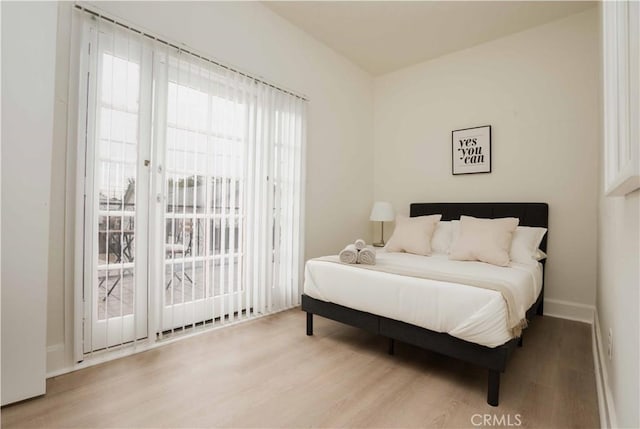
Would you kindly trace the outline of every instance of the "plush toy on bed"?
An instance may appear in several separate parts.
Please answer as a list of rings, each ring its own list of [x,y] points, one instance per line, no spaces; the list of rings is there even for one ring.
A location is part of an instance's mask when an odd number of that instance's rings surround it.
[[[347,245],[339,254],[340,262],[348,264],[358,264],[375,265],[376,261],[376,254],[373,246],[368,246],[364,240],[358,239],[352,244]]]

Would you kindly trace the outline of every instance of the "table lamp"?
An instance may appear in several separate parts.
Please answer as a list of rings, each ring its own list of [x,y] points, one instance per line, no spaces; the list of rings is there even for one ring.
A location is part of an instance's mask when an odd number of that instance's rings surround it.
[[[390,202],[375,202],[372,209],[370,216],[370,221],[381,221],[381,238],[380,242],[372,244],[377,247],[382,247],[385,245],[384,238],[384,221],[393,221],[395,216],[393,208]]]

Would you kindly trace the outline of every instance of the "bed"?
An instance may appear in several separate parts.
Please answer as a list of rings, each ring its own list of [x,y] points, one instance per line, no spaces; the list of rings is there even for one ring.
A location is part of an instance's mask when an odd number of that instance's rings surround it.
[[[455,283],[404,277],[396,274],[374,272],[356,267],[311,260],[307,263],[302,308],[307,314],[307,335],[313,335],[313,314],[323,316],[389,338],[389,353],[394,354],[395,341],[401,341],[480,366],[488,371],[487,402],[494,407],[499,405],[500,374],[505,371],[508,358],[523,341],[522,335],[515,338],[503,323],[504,300],[498,292]],[[441,214],[442,221],[457,220],[462,215],[485,218],[518,217],[521,226],[548,227],[548,205],[544,203],[415,203],[410,205],[410,217]],[[446,256],[425,257],[413,255],[379,252],[381,260],[413,266],[427,261],[437,267],[444,266],[455,270],[460,263],[461,270],[479,263],[491,274],[493,270],[513,277],[513,281],[520,284],[521,289],[533,292],[526,302],[531,304],[526,310],[526,318],[530,321],[534,316],[543,314],[545,260],[536,266],[525,267],[514,264],[508,269],[478,262],[447,261]],[[546,251],[547,234],[540,244],[541,251]]]

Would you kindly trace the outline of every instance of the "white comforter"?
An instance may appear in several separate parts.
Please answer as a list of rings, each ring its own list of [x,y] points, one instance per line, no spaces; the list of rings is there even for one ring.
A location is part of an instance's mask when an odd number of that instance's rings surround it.
[[[456,283],[439,281],[363,269],[357,266],[317,260],[311,260],[306,263],[304,292],[314,298],[398,320],[435,331],[447,333],[461,339],[494,348],[512,339],[508,326],[506,304],[500,292]],[[475,273],[501,279],[510,284],[517,302],[518,312],[523,314],[535,301],[541,290],[542,280],[541,265],[533,266],[514,264],[510,267],[499,267],[479,262],[451,261],[445,254],[427,257],[403,253],[389,253],[382,251],[377,254],[378,264],[399,265],[416,270],[426,267],[440,271],[451,270],[467,274]]]

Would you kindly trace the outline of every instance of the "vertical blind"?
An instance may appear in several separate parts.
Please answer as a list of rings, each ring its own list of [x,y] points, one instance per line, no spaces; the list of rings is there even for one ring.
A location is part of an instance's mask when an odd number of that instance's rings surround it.
[[[190,328],[220,324],[296,306],[300,297],[302,168],[305,133],[305,100],[234,70],[112,22],[78,11],[77,16],[82,23],[81,76],[87,76],[86,82],[80,82],[79,142],[86,154],[85,239],[84,294],[85,298],[84,353],[91,352]]]

